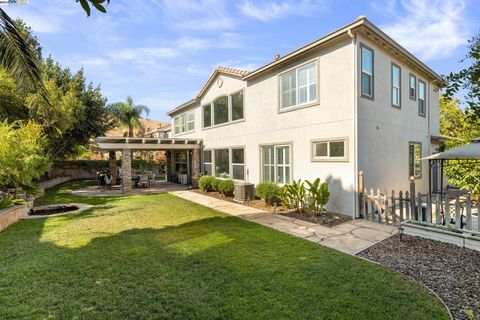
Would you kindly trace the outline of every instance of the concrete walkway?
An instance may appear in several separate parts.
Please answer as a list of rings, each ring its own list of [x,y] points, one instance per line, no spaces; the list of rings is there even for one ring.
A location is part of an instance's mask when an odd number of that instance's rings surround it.
[[[262,210],[238,204],[204,195],[190,191],[173,191],[172,194],[182,198],[228,214],[242,218],[307,240],[350,254],[355,254],[371,246],[376,243],[389,237],[398,232],[397,228],[360,219],[351,221],[332,227],[328,227],[309,222],[272,213]]]

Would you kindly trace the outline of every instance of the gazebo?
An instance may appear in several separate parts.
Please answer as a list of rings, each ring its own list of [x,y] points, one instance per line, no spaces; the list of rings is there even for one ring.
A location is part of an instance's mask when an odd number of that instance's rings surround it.
[[[122,188],[123,194],[132,190],[132,177],[131,156],[133,151],[166,151],[166,164],[167,176],[175,171],[175,154],[179,152],[186,153],[187,172],[188,180],[200,175],[201,165],[201,158],[202,140],[196,139],[175,139],[171,138],[167,139],[134,137],[99,137],[95,139],[94,143],[99,150],[109,151],[110,169],[111,173],[116,172],[116,166],[115,151],[121,151],[122,157]]]
[[[460,163],[468,164],[473,163],[480,163],[480,136],[471,141],[471,143],[460,147],[449,150],[426,157],[421,160],[428,160],[430,169],[429,174],[429,190],[430,194],[435,193],[439,193],[443,196],[443,185],[444,167],[452,164],[453,163],[457,164]],[[432,177],[434,172],[438,172],[438,169],[440,169],[440,185],[439,190],[432,190]],[[434,177],[437,179],[439,177]]]

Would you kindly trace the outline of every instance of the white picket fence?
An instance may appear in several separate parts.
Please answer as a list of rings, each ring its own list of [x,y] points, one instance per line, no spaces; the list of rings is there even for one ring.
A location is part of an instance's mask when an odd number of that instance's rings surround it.
[[[365,189],[361,196],[361,214],[365,219],[387,224],[397,224],[402,221],[412,220],[451,227],[461,230],[468,230],[480,232],[480,225],[478,222],[478,214],[480,211],[480,199],[473,200],[471,195],[450,197],[448,193],[441,199],[439,194],[432,195],[419,193],[413,196],[408,191],[404,192],[400,191],[397,195],[395,191],[390,192],[370,189],[370,191]]]

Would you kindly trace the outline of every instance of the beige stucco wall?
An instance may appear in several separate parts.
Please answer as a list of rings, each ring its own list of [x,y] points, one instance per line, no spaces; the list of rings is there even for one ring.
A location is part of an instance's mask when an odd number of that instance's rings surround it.
[[[363,43],[374,50],[374,101],[360,96],[360,80],[358,80],[358,170],[363,170],[365,174],[365,184],[367,188],[395,190],[408,190],[409,182],[409,148],[409,141],[422,143],[422,157],[429,155],[434,151],[430,141],[430,134],[439,134],[439,94],[436,86],[429,82],[424,76],[420,75],[418,70],[413,70],[402,61],[388,53],[377,45],[366,39],[359,36],[358,43]],[[409,73],[417,75],[417,86],[419,78],[427,84],[427,117],[418,116],[418,98],[415,102],[409,98]],[[392,61],[401,67],[401,108],[399,109],[391,106],[391,65]],[[428,192],[428,161],[422,161],[422,178],[416,179],[417,191]],[[358,79],[360,79],[360,50],[357,59]]]
[[[188,138],[193,137],[202,139],[206,149],[239,146],[245,146],[245,166],[248,171],[248,182],[260,183],[260,144],[292,143],[292,179],[311,179],[319,178],[329,182],[332,195],[328,208],[353,216],[355,196],[354,179],[353,106],[354,97],[353,86],[353,46],[351,40],[347,40],[319,52],[255,81],[247,83],[234,76],[221,75],[224,81],[220,89],[214,81],[202,99],[201,104],[195,107],[195,132],[175,136]],[[278,113],[278,74],[297,65],[316,59],[319,64],[319,103],[310,107],[282,113]],[[202,114],[200,106],[213,100],[220,95],[233,93],[245,87],[245,121],[202,130]],[[348,137],[349,157],[348,162],[311,162],[311,139]]]

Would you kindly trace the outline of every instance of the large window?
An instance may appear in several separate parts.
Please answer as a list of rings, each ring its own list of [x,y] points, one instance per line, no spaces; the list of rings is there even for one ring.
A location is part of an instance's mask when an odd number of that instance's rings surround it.
[[[231,148],[217,149],[204,151],[204,172],[208,175],[213,175],[219,178],[230,178],[236,180],[245,180],[245,153],[244,148],[238,147],[233,147]]]
[[[194,130],[194,111],[189,111],[174,117],[174,132],[175,134],[179,134],[192,131]]]
[[[347,153],[347,139],[345,138],[338,139],[324,140],[320,140],[312,141],[312,161],[329,161],[333,160],[339,161],[348,160]]]
[[[216,125],[228,122],[229,120],[228,100],[228,96],[224,96],[217,98],[213,103],[213,123]]]
[[[213,126],[236,121],[244,119],[244,94],[243,90],[227,96],[223,96],[219,97],[210,104],[202,106],[203,114],[203,127],[206,128]]]
[[[417,79],[415,75],[411,74],[409,76],[409,98],[413,100],[416,100],[416,96],[417,88],[416,90],[417,84]]]
[[[361,95],[366,97],[373,98],[374,86],[374,52],[369,48],[361,44]]]
[[[421,144],[417,142],[410,142],[409,145],[409,177],[413,176],[413,177],[417,178],[421,177],[421,154],[422,156]]]
[[[280,75],[280,90],[281,94],[280,97],[281,101],[280,106],[281,109],[312,103],[317,101],[317,62],[315,61]]]
[[[418,113],[419,115],[424,116],[426,115],[426,85],[424,81],[419,80],[418,89]]]
[[[216,177],[225,178],[229,178],[230,176],[230,164],[229,153],[229,149],[216,149],[218,150],[214,150],[215,170],[215,175]]]
[[[391,102],[392,106],[399,107],[401,106],[401,70],[399,66],[393,63],[392,62],[391,69]]]
[[[205,150],[204,153],[204,173],[207,175],[212,175],[212,163],[213,165],[212,158],[212,151],[210,150]]]
[[[177,151],[174,153],[175,161],[175,171],[179,174],[187,174],[188,169],[187,168],[187,151]]]
[[[274,182],[280,184],[286,184],[290,183],[291,179],[291,145],[270,145],[261,147],[262,175],[262,181],[267,181]]]

